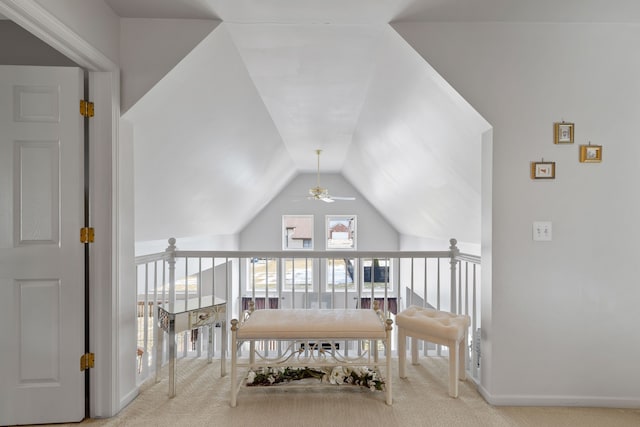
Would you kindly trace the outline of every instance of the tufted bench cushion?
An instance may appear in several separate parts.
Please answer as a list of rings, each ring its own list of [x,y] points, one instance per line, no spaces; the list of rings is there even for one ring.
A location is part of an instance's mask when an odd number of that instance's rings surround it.
[[[429,334],[440,337],[447,340],[460,340],[464,337],[466,330],[469,326],[469,316],[457,315],[443,311],[415,306],[411,306],[406,309],[397,315],[396,322],[398,327],[402,327],[409,331],[419,331],[423,332],[428,331]]]
[[[405,368],[406,358],[406,337],[412,337],[412,364],[418,364],[417,340],[420,339],[449,347],[449,396],[458,397],[458,379],[465,380],[466,376],[465,368],[467,335],[470,322],[469,316],[455,314],[424,307],[410,306],[397,315],[399,369],[401,378],[406,378]]]
[[[285,340],[304,339],[385,339],[386,335],[384,323],[374,310],[364,309],[279,309],[275,310],[255,310],[243,324],[239,325],[237,332],[238,339],[281,339]]]

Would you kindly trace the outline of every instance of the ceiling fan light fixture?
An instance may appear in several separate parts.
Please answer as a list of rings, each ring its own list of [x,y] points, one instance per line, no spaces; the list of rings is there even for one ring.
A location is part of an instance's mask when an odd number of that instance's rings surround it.
[[[322,150],[318,149],[316,150],[317,158],[317,181],[316,186],[309,189],[309,195],[307,198],[311,200],[321,200],[328,203],[332,203],[336,200],[355,200],[355,197],[335,197],[330,195],[328,189],[320,186],[320,155]]]
[[[317,186],[318,187],[313,187],[309,189],[309,199],[320,200],[324,201],[329,203],[334,201],[329,194],[327,189]]]

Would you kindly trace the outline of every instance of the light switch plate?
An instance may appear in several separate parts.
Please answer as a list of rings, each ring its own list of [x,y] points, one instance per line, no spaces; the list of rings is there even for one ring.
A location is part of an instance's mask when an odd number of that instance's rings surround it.
[[[533,224],[533,241],[552,241],[552,223],[549,221],[534,221]]]

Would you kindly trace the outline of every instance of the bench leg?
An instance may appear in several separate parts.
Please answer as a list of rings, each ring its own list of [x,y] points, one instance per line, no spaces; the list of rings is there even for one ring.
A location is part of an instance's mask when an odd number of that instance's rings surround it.
[[[406,334],[403,328],[398,328],[398,348],[399,370],[399,374],[400,378],[406,378]]]
[[[411,338],[411,355],[412,365],[416,365],[419,363],[418,360],[418,338],[417,338],[413,336]]]
[[[459,347],[459,366],[458,370],[459,374],[459,379],[462,381],[466,380],[466,361],[468,352],[467,351],[467,336],[466,333]]]
[[[458,365],[460,343],[458,341],[454,341],[449,344],[449,396],[456,398],[458,397],[458,373],[459,363]]]
[[[387,320],[385,346],[385,354],[386,370],[385,374],[387,378],[386,385],[386,405],[392,405],[392,382],[391,359],[391,320]]]

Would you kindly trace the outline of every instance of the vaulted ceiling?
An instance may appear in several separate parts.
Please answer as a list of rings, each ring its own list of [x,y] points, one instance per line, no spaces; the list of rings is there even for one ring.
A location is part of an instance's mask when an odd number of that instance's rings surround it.
[[[593,7],[575,9],[577,0],[528,2],[523,0],[390,0],[373,2],[369,0],[105,0],[120,17],[149,18],[213,19],[223,21],[127,111],[124,117],[135,127],[137,240],[165,239],[169,223],[175,236],[191,236],[200,232],[223,235],[236,233],[296,176],[313,172],[316,166],[315,149],[322,149],[322,172],[339,172],[402,234],[433,238],[447,238],[454,234],[463,241],[480,243],[480,148],[482,136],[491,126],[395,32],[389,21],[485,20],[599,20],[608,11],[607,2],[587,0]],[[158,196],[170,197],[171,203],[164,203]]]

